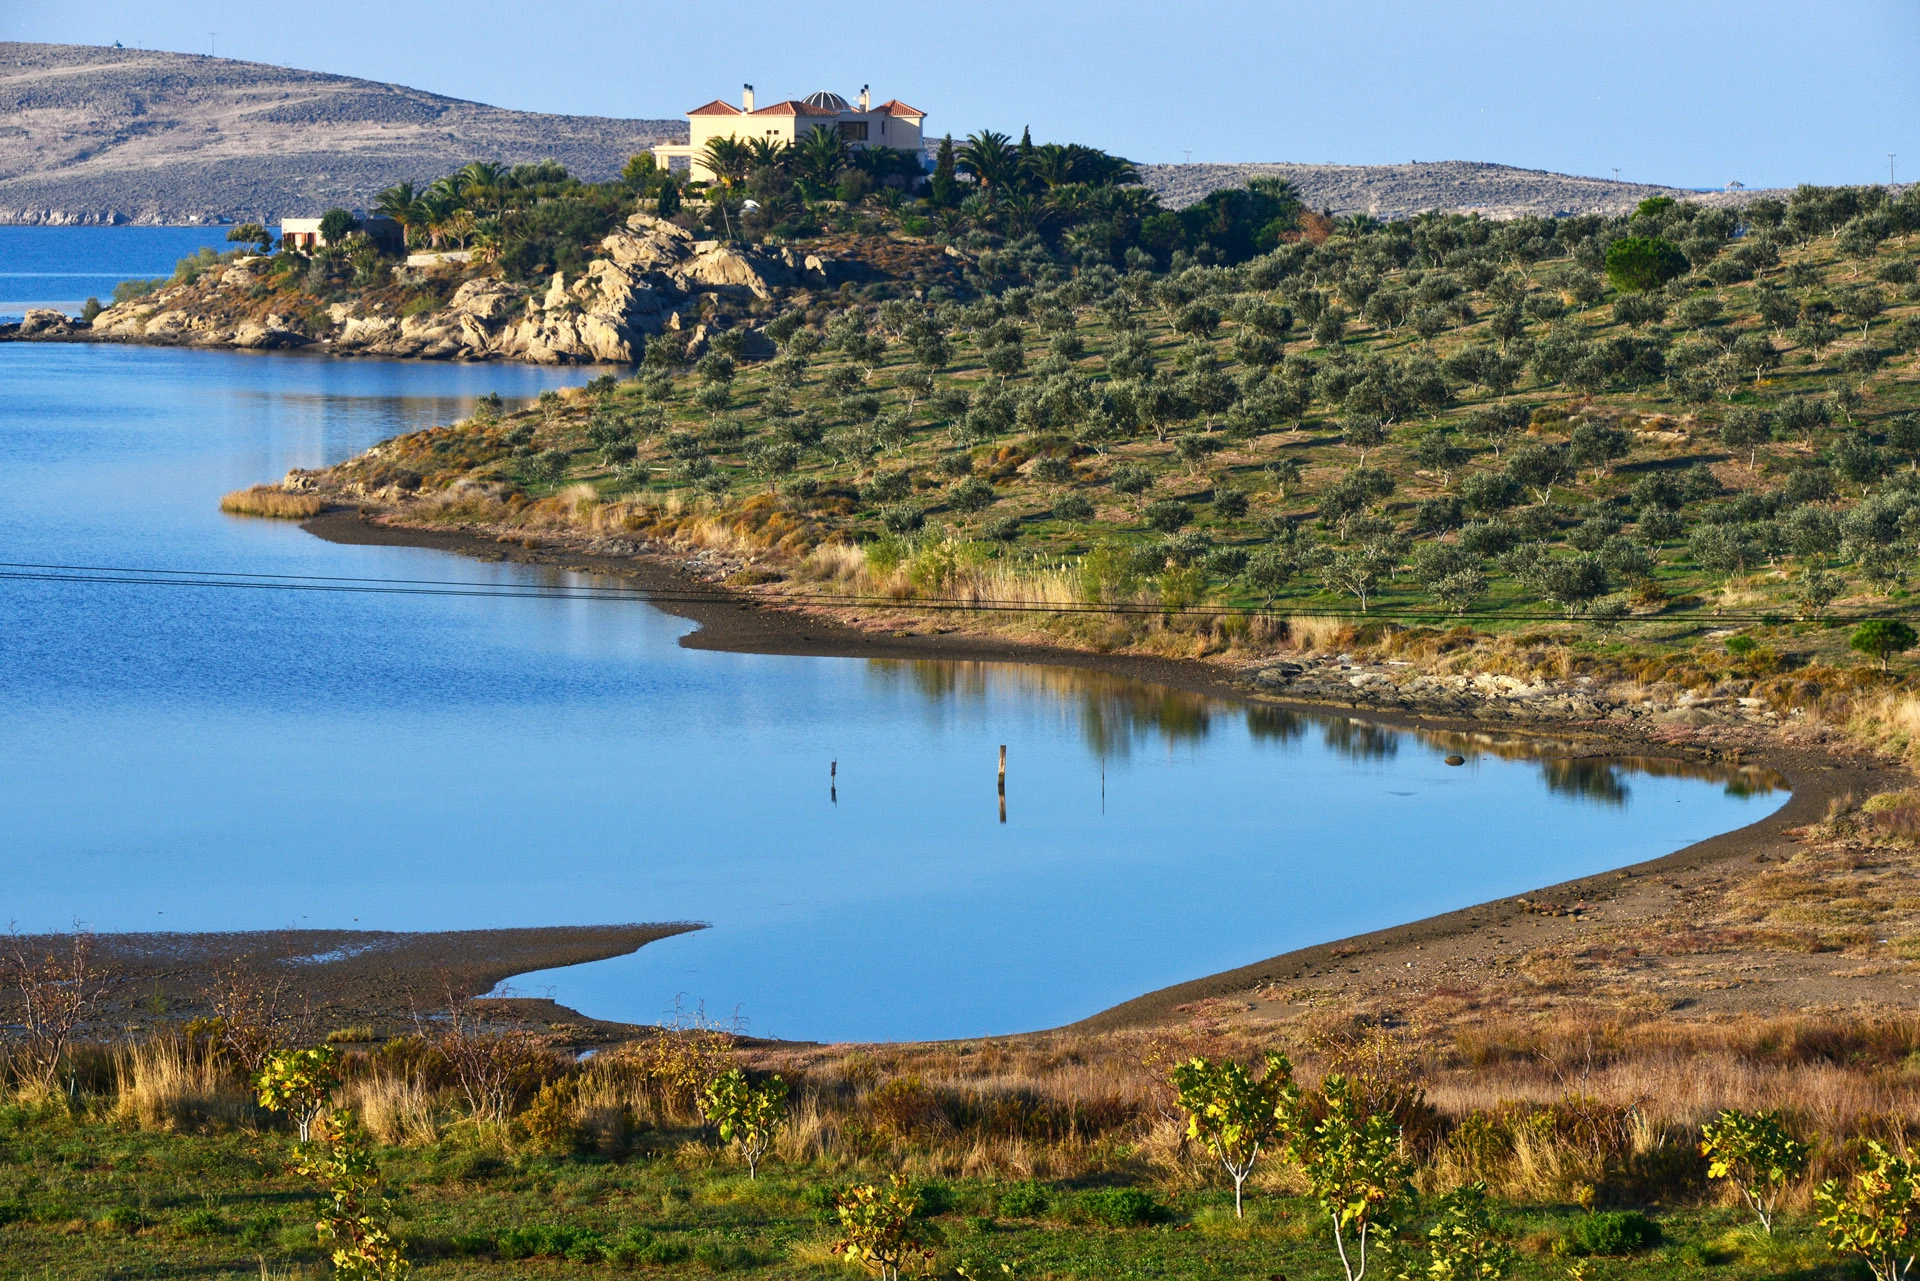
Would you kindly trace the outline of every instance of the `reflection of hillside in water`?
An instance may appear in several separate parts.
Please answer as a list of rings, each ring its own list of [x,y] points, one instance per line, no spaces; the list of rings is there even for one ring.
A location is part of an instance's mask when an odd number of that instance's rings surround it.
[[[1062,667],[964,662],[876,660],[869,667],[888,681],[904,674],[914,689],[936,704],[953,700],[983,703],[991,692],[1046,696],[1077,721],[1089,751],[1102,756],[1126,756],[1135,745],[1156,739],[1168,746],[1205,740],[1216,717],[1233,715],[1237,709],[1208,697],[1106,673]],[[1263,715],[1254,736],[1268,740],[1292,738],[1300,732]]]
[[[1089,751],[1100,756],[1124,757],[1136,746],[1152,741],[1168,745],[1200,743],[1217,724],[1243,718],[1250,738],[1259,744],[1282,745],[1302,739],[1310,728],[1318,726],[1329,749],[1352,760],[1384,760],[1396,755],[1401,731],[1362,721],[1306,714],[1266,704],[1241,705],[1109,673],[1067,667],[963,662],[876,660],[870,665],[876,675],[890,682],[904,675],[914,689],[936,704],[952,700],[983,702],[992,691],[1048,697],[1076,720]]]
[[[1574,740],[1449,731],[1415,730],[1411,732],[1435,749],[1467,756],[1485,755],[1500,759],[1539,761],[1544,782],[1550,791],[1612,805],[1625,805],[1631,792],[1626,776],[1635,774],[1659,778],[1680,778],[1723,783],[1728,795],[1742,797],[1764,795],[1789,788],[1786,779],[1776,771],[1762,767],[1668,757],[1572,755],[1591,746]]]
[[[1356,763],[1394,759],[1408,735],[1437,752],[1536,762],[1550,792],[1613,806],[1624,806],[1630,798],[1629,775],[1722,782],[1729,796],[1753,796],[1787,788],[1786,780],[1775,771],[1758,767],[1664,757],[1579,755],[1591,744],[1540,736],[1393,728],[1368,721],[1296,711],[1267,704],[1245,706],[1112,674],[1071,667],[969,662],[875,660],[868,665],[874,676],[890,684],[903,678],[933,706],[958,701],[983,703],[992,692],[1048,697],[1077,722],[1090,753],[1124,758],[1135,746],[1155,741],[1168,745],[1199,743],[1218,724],[1243,716],[1250,739],[1263,744],[1290,744],[1318,726],[1326,749]]]

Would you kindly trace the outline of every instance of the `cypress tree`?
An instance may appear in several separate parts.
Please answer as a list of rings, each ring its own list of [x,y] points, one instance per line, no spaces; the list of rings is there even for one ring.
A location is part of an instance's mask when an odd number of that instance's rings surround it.
[[[931,200],[936,206],[947,207],[954,204],[957,193],[956,163],[952,137],[950,133],[943,138],[937,153],[935,170],[931,182]]]

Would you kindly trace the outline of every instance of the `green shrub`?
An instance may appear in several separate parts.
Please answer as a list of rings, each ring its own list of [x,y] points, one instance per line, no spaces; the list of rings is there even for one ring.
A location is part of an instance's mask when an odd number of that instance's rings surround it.
[[[214,1209],[204,1208],[191,1211],[180,1218],[174,1226],[182,1236],[208,1236],[225,1234],[231,1229],[228,1221]],[[125,1212],[129,1207],[116,1207],[109,1217]]]
[[[122,1205],[114,1207],[98,1220],[99,1226],[107,1230],[129,1232],[135,1231],[144,1225],[146,1221],[145,1216],[134,1207]],[[20,1217],[18,1214],[9,1217]]]
[[[1619,1256],[1637,1253],[1659,1244],[1662,1235],[1659,1226],[1638,1211],[1611,1211],[1592,1214],[1575,1221],[1567,1231],[1564,1252],[1575,1257],[1596,1256]]]
[[[158,279],[123,280],[116,285],[113,292],[113,304],[119,305],[156,292],[165,281]]]
[[[737,1243],[708,1241],[701,1243],[692,1249],[691,1256],[694,1262],[711,1271],[726,1271],[761,1267],[771,1260],[769,1254],[749,1246]],[[686,1246],[679,1246],[675,1261],[686,1258]]]
[[[482,1181],[498,1176],[507,1170],[506,1163],[498,1157],[480,1152],[467,1152],[449,1164],[446,1172],[453,1178],[466,1181]]]
[[[1032,1218],[1044,1214],[1051,1203],[1048,1189],[1042,1184],[1030,1181],[1011,1184],[1000,1190],[995,1199],[995,1208],[999,1214],[1016,1218]]]
[[[536,1225],[504,1230],[495,1237],[493,1252],[504,1261],[541,1257],[563,1257],[576,1262],[598,1262],[604,1251],[604,1242],[598,1233],[585,1229],[561,1225]]]
[[[1168,1210],[1149,1192],[1138,1188],[1125,1187],[1103,1189],[1084,1194],[1079,1200],[1079,1207],[1091,1221],[1114,1228],[1138,1227],[1161,1221],[1168,1217]]]

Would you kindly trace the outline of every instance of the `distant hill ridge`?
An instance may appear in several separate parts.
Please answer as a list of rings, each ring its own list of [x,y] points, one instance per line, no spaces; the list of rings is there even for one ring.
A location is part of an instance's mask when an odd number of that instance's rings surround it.
[[[182,223],[279,217],[368,204],[376,191],[403,179],[425,182],[475,159],[519,163],[553,158],[584,179],[603,179],[616,174],[629,156],[658,142],[685,140],[685,120],[634,120],[513,111],[367,80],[197,55],[71,45],[0,43],[0,224]]]
[[[513,111],[380,82],[207,56],[88,46],[0,42],[0,224],[183,223],[276,218],[366,205],[379,190],[400,180],[424,182],[476,159],[518,163],[554,158],[585,180],[610,178],[636,152],[660,142],[686,141],[685,119],[622,119]],[[1142,178],[1175,208],[1264,173],[1287,177],[1314,208],[1394,219],[1429,210],[1478,211],[1495,217],[1622,211],[1653,194],[1722,203],[1748,200],[1759,192],[1708,193],[1527,170],[1493,164],[1453,161],[1402,165],[1209,164],[1141,165]]]
[[[1170,207],[1184,207],[1221,188],[1242,186],[1250,177],[1273,176],[1290,180],[1310,207],[1340,215],[1367,214],[1383,220],[1410,217],[1426,211],[1475,212],[1498,218],[1626,213],[1647,197],[1666,196],[1712,204],[1739,204],[1762,195],[1784,196],[1786,192],[1749,190],[1704,193],[1686,189],[1575,176],[1481,162],[1445,161],[1387,165],[1327,165],[1281,163],[1140,165],[1141,177]]]

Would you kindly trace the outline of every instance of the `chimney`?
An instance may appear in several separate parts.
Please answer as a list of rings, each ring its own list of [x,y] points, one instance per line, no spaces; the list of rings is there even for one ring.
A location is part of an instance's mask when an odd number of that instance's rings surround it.
[[[755,109],[755,95],[753,85],[746,83],[743,87],[742,108],[745,113],[752,113]]]
[[[870,101],[869,86],[863,85],[859,95],[859,111],[863,113],[870,111]]]

